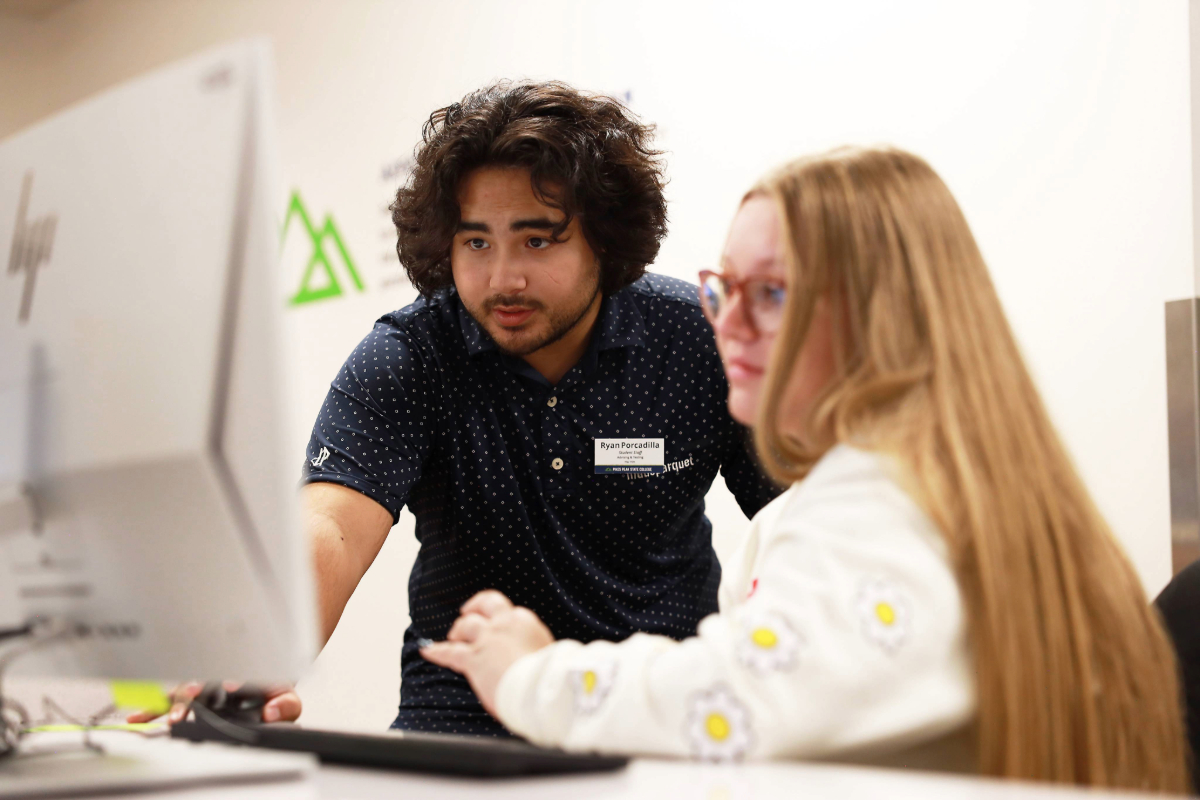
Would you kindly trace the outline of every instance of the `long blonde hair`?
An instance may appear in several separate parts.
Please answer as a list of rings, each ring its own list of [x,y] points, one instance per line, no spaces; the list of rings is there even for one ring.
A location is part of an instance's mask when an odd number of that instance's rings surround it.
[[[775,345],[755,435],[766,471],[783,484],[799,480],[830,447],[841,441],[892,455],[905,467],[910,491],[944,534],[966,608],[979,699],[976,728],[981,773],[1015,778],[1180,792],[1189,791],[1179,687],[1173,650],[1131,567],[1071,464],[1027,371],[967,222],[947,187],[922,159],[892,149],[841,150],[795,162],[767,177],[750,193],[771,196],[779,207],[789,280],[786,316]],[[775,425],[818,298],[830,299],[839,372],[813,406],[803,440],[782,434]]]

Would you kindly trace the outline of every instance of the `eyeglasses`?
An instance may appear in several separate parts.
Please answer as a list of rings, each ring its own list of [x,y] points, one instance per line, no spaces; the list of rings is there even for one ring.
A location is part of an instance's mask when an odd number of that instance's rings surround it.
[[[746,322],[756,333],[763,334],[775,333],[781,325],[786,297],[786,288],[778,282],[752,278],[741,280],[733,280],[720,273],[705,270],[700,272],[700,303],[706,317],[713,326],[737,293],[742,295],[742,309]]]

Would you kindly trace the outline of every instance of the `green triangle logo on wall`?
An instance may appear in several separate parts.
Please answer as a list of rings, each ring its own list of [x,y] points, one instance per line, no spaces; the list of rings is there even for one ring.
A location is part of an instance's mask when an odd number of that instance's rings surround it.
[[[357,270],[331,215],[326,215],[322,227],[318,230],[313,224],[306,208],[298,192],[294,191],[290,198],[281,233],[281,245],[286,239],[288,228],[294,218],[298,218],[312,245],[312,252],[305,268],[299,290],[287,301],[292,307],[343,295],[343,289],[325,247],[326,240],[332,243],[356,289],[361,293],[365,288]]]

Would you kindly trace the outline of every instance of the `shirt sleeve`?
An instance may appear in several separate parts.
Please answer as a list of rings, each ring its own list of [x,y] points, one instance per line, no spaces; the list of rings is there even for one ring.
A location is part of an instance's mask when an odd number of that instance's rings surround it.
[[[384,323],[378,323],[346,360],[331,386],[316,421],[307,449],[303,483],[330,482],[353,488],[384,506],[396,520],[420,474],[431,445],[436,395],[426,368],[406,333]]]
[[[536,743],[576,750],[684,756],[716,760],[781,757],[817,758],[919,744],[959,729],[974,714],[974,686],[968,661],[961,597],[936,535],[922,515],[851,495],[817,507],[795,508],[790,501],[765,539],[754,595],[740,605],[704,619],[696,636],[680,642],[639,633],[621,643],[561,641],[519,660],[504,674],[497,693],[498,716],[510,729]]]
[[[727,486],[748,518],[751,518],[768,503],[781,494],[782,488],[765,475],[754,454],[753,443],[748,429],[736,423],[732,423],[733,431],[722,464],[721,471]]]

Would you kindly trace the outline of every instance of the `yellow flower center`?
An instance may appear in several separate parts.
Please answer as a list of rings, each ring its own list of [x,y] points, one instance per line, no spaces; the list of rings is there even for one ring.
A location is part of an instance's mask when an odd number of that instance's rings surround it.
[[[725,717],[717,713],[711,713],[707,716],[705,724],[707,733],[712,740],[719,741],[723,741],[730,735],[731,729],[729,722]]]
[[[767,628],[757,628],[751,634],[751,639],[754,644],[760,648],[769,649],[774,648],[778,643],[778,637],[773,631]]]
[[[595,691],[597,680],[597,676],[595,672],[590,670],[583,673],[582,681],[584,692],[589,695]]]
[[[885,626],[891,626],[896,621],[896,616],[894,608],[889,604],[885,602],[878,602],[875,607],[875,613],[878,620]]]

